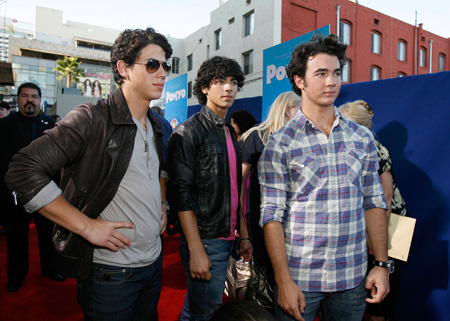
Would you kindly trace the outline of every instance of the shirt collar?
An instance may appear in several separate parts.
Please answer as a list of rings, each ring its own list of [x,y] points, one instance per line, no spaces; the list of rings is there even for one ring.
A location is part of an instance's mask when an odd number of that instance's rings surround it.
[[[299,127],[303,129],[308,123],[312,128],[316,128],[313,122],[306,117],[303,113],[301,107],[299,111],[296,115],[295,114],[294,120],[299,126]],[[337,127],[338,126],[342,126],[346,127],[348,124],[348,120],[342,116],[342,115],[336,106],[333,106],[335,115],[335,119],[333,123],[333,128]]]

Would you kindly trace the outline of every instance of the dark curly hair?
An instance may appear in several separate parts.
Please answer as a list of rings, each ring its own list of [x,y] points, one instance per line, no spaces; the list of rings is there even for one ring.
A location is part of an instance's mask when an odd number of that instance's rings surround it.
[[[341,69],[346,62],[346,57],[345,53],[348,45],[339,42],[336,35],[332,34],[323,39],[320,33],[316,33],[309,42],[297,46],[292,53],[292,57],[290,62],[286,68],[287,75],[292,85],[293,91],[301,97],[301,91],[295,83],[294,76],[296,75],[304,79],[306,71],[307,64],[309,57],[322,53],[337,57],[339,61]]]
[[[245,133],[246,131],[255,126],[257,122],[256,121],[255,117],[249,112],[245,110],[237,110],[230,114],[230,115],[231,120],[232,118],[239,128],[241,134]]]
[[[205,95],[202,91],[202,88],[209,88],[213,79],[231,77],[235,78],[238,82],[238,91],[242,88],[244,84],[244,76],[242,70],[240,66],[236,60],[224,57],[219,56],[215,56],[203,62],[198,71],[193,90],[194,95],[196,95],[200,104],[205,105],[207,101],[206,93]]]
[[[115,80],[120,86],[123,82],[123,78],[120,74],[117,68],[117,61],[122,60],[131,67],[135,63],[144,48],[150,44],[154,44],[160,46],[165,52],[166,59],[170,58],[172,54],[172,48],[165,36],[157,32],[151,28],[147,28],[146,30],[138,29],[127,29],[123,31],[115,41],[110,54],[111,65]]]

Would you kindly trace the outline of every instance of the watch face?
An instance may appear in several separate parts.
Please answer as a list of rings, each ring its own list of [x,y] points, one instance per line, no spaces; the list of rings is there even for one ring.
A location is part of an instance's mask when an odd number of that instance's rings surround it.
[[[394,272],[395,266],[394,261],[390,260],[388,260],[387,265],[388,265],[387,268],[389,272],[389,274],[392,274]]]

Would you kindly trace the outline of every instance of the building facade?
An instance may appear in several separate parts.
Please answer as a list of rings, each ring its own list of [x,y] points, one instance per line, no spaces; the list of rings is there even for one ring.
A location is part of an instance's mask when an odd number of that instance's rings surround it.
[[[219,2],[219,7],[211,13],[210,24],[198,30],[183,40],[184,45],[179,57],[180,73],[188,72],[188,91],[191,90],[199,66],[206,59],[215,55],[223,55],[237,60],[241,65],[246,75],[246,84],[237,97],[244,98],[262,95],[263,51],[270,47],[297,37],[324,26],[330,25],[331,32],[340,36],[341,40],[349,45],[347,50],[348,62],[343,71],[342,77],[343,83],[352,83],[450,70],[449,60],[450,50],[450,40],[426,31],[422,25],[415,26],[373,10],[348,0],[230,0]],[[196,98],[189,96],[188,105],[198,104]]]

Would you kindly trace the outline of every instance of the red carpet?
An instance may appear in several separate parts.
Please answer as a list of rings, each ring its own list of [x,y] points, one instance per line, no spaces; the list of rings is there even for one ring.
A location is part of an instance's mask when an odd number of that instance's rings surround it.
[[[6,291],[6,235],[0,236],[0,321],[33,321],[37,320],[54,321],[80,321],[84,319],[76,300],[76,280],[70,279],[61,283],[55,282],[40,275],[40,271],[36,230],[33,225],[30,229],[30,265],[28,274],[21,289],[13,294]],[[160,321],[174,321],[179,319],[186,291],[186,277],[180,262],[178,251],[179,236],[164,236],[163,282],[163,286],[158,308]]]

